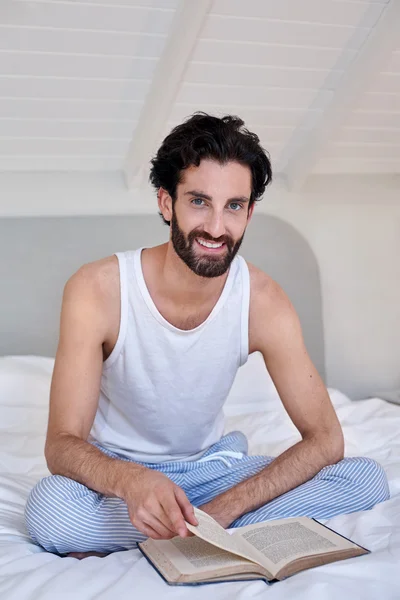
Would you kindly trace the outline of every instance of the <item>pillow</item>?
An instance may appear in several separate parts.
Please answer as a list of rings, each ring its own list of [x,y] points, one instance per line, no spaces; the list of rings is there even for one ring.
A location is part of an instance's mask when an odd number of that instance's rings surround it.
[[[54,359],[36,356],[2,356],[0,360],[0,472],[10,474],[14,478],[22,475],[31,477],[33,482],[49,474],[46,465],[44,454],[44,448],[47,425],[51,379],[54,363]]]
[[[51,378],[54,365],[54,359],[40,356],[2,356],[0,360],[0,408],[1,412],[0,431],[6,431],[11,429],[15,431],[42,431],[46,425],[48,412]]]
[[[372,396],[369,397],[373,398],[377,398],[385,400],[392,403],[400,405],[400,388],[394,390],[382,392],[377,392]]]

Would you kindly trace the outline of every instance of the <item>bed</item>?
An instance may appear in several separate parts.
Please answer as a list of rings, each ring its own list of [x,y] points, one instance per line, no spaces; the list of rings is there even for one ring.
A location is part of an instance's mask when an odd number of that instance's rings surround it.
[[[385,469],[389,480],[391,499],[368,511],[338,516],[325,522],[332,528],[371,550],[371,554],[306,571],[272,586],[259,582],[242,582],[183,588],[168,587],[136,549],[112,554],[104,558],[91,557],[81,561],[50,554],[31,542],[24,525],[23,510],[29,491],[38,479],[48,474],[43,454],[48,408],[48,400],[57,334],[59,306],[63,282],[81,264],[115,251],[147,244],[163,242],[164,229],[157,229],[157,221],[152,217],[94,218],[10,219],[0,224],[0,244],[7,244],[7,259],[2,262],[2,308],[0,318],[0,486],[0,597],[9,600],[41,600],[72,598],[78,600],[144,597],[148,600],[183,598],[245,599],[250,598],[295,599],[400,599],[400,407],[378,398],[354,401],[337,389],[327,388],[345,433],[345,452],[347,456],[364,455],[378,460]],[[258,217],[241,254],[273,275],[288,292],[300,316],[308,349],[321,375],[325,380],[325,368],[321,294],[317,262],[310,248],[293,228],[273,217]],[[226,431],[240,429],[248,436],[251,454],[278,455],[300,438],[287,416],[260,355],[255,353],[239,371],[226,404]],[[20,293],[31,285],[32,294]],[[138,233],[132,245],[132,231]]]

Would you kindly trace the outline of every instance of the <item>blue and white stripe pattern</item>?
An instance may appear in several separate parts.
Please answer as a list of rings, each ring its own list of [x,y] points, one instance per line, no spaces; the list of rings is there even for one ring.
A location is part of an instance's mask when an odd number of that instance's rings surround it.
[[[134,528],[130,521],[126,504],[123,500],[104,496],[71,479],[56,474],[41,480],[32,490],[26,504],[25,517],[28,530],[34,542],[51,552],[60,554],[91,551],[110,552],[134,548],[137,542],[145,539],[144,535]],[[311,480],[280,496],[263,506],[238,518],[231,526],[235,527],[278,518],[305,516],[321,519],[327,519],[339,514],[371,509],[376,504],[389,498],[389,491],[386,475],[381,466],[372,459],[351,457],[324,468]],[[193,506],[200,506],[245,479],[255,474],[272,461],[273,457],[247,455],[247,439],[241,432],[235,431],[226,435],[209,449],[200,460],[183,462],[145,463],[146,467],[161,471],[184,490]],[[106,454],[115,458],[122,457],[98,446]]]

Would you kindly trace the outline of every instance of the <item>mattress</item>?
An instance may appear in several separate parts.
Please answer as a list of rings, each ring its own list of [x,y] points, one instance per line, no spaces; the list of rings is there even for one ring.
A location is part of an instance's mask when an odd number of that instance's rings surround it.
[[[353,401],[338,390],[329,388],[329,393],[343,427],[345,438],[345,455],[350,456],[364,455],[378,460],[385,469],[389,480],[391,499],[376,506],[372,510],[338,516],[325,522],[330,527],[371,550],[372,554],[308,570],[270,587],[260,581],[216,584],[196,587],[169,587],[136,549],[114,553],[103,558],[92,557],[82,560],[50,554],[31,542],[24,525],[23,510],[29,491],[39,478],[48,474],[43,454],[48,408],[48,398],[53,362],[49,357],[0,357],[0,598],[10,600],[90,599],[141,598],[151,600],[183,598],[244,599],[250,598],[287,599],[371,599],[400,600],[400,407],[377,398]],[[301,438],[291,423],[267,374],[253,358],[239,373],[226,406],[226,431],[239,429],[247,435],[251,454],[278,455]]]

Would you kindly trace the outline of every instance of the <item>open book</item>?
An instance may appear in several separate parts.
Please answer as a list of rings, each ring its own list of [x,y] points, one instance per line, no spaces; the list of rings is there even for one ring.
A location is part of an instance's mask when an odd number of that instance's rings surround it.
[[[238,528],[229,533],[207,514],[199,509],[195,508],[195,515],[200,525],[196,526],[187,523],[188,529],[196,535],[192,537],[182,538],[178,536],[170,540],[154,540],[150,538],[138,545],[143,554],[167,582],[171,585],[209,583],[240,580],[263,579],[268,583],[285,578],[302,570],[336,561],[369,553],[370,551],[354,543],[309,517],[290,518],[269,521]]]

